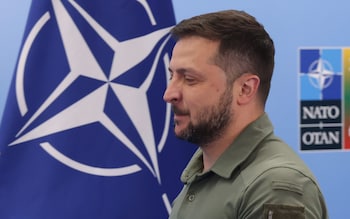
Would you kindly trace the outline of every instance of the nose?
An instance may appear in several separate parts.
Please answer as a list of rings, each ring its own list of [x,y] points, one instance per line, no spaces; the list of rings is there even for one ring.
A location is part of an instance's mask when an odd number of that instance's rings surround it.
[[[181,97],[181,93],[179,85],[173,80],[171,80],[166,89],[163,96],[164,101],[169,103],[174,104],[179,101]]]

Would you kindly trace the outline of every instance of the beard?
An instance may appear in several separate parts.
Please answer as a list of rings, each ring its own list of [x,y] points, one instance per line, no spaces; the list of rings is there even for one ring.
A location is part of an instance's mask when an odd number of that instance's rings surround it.
[[[220,98],[218,104],[213,106],[209,106],[202,109],[198,114],[197,118],[197,122],[195,125],[191,120],[187,127],[176,135],[179,138],[198,145],[204,146],[220,138],[227,127],[231,120],[231,104],[233,100],[232,95],[232,89],[227,88]],[[174,112],[181,114],[180,110],[174,108]]]

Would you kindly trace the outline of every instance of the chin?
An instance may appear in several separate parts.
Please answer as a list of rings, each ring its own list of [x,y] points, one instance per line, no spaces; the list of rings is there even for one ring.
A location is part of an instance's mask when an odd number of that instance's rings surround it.
[[[175,134],[178,138],[180,136],[183,130],[183,128],[179,128],[178,126],[175,126],[174,131]]]
[[[187,125],[181,124],[183,125],[176,124],[174,128],[174,132],[176,137],[181,138],[183,137],[184,133],[188,127]]]

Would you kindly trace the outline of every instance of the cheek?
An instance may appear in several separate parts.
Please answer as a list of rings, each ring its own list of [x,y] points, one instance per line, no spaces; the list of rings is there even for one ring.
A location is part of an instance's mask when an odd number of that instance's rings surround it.
[[[188,108],[188,110],[190,114],[190,119],[195,125],[197,122],[197,120],[199,120],[204,116],[206,116],[208,109],[209,108],[214,104],[204,96],[203,98],[199,99],[196,101],[189,103]]]
[[[219,100],[221,96],[224,91],[224,84],[221,88],[220,86],[216,84],[210,84],[212,85],[204,86],[199,87],[201,88],[195,89],[187,90],[183,92],[183,105],[185,109],[189,111],[192,119],[197,117],[199,113],[203,112],[206,109],[210,108],[219,104]]]

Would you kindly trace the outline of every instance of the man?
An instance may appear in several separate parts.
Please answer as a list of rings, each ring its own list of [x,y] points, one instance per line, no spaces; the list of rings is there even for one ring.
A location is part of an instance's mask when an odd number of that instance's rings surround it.
[[[171,81],[164,94],[164,100],[172,105],[174,113],[175,133],[177,137],[199,145],[199,150],[195,153],[181,177],[185,187],[175,200],[170,219],[250,219],[267,218],[298,219],[302,218],[313,219],[328,218],[324,199],[315,179],[311,172],[291,148],[274,135],[272,125],[264,109],[269,90],[274,64],[274,47],[273,42],[264,28],[255,18],[242,11],[228,10],[194,17],[183,21],[173,28],[172,35],[177,39],[170,64]]]

